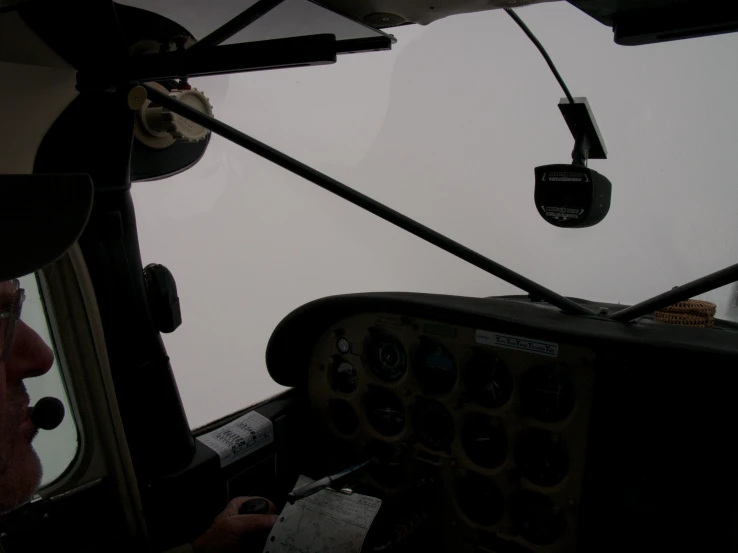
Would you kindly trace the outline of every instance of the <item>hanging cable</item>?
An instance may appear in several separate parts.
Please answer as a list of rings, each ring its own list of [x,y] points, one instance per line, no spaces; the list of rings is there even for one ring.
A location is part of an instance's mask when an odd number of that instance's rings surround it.
[[[518,25],[539,50],[562,89],[569,103],[574,103],[574,99],[567,86],[544,47],[532,32],[513,9],[505,8],[504,10]]]

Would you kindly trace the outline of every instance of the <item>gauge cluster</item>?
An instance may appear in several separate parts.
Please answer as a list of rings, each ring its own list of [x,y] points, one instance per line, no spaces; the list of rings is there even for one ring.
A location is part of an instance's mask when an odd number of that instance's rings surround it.
[[[443,511],[438,524],[447,550],[472,551],[480,541],[491,538],[518,551],[571,551],[575,541],[593,383],[594,353],[585,348],[547,341],[535,336],[522,337],[496,333],[494,329],[468,328],[390,314],[362,314],[337,322],[320,337],[312,353],[308,385],[311,404],[326,433],[352,451],[379,459],[379,463],[363,477],[389,499],[401,497],[420,482],[436,481],[441,496],[435,498]]]

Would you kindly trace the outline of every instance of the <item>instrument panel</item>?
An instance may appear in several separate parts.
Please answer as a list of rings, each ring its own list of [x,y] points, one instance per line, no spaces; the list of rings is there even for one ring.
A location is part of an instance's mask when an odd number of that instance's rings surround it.
[[[738,324],[716,319],[713,329],[667,325],[646,317],[625,325],[605,318],[572,316],[527,296],[480,298],[397,292],[379,292],[326,297],[299,307],[278,323],[265,353],[269,373],[277,383],[294,388],[297,414],[288,445],[300,473],[320,479],[375,457],[380,462],[341,483],[356,492],[380,497],[383,503],[364,544],[363,553],[414,551],[511,553],[542,552],[619,553],[626,550],[649,551],[682,550],[738,551],[738,450],[735,435],[738,419],[735,398],[738,381]],[[595,309],[621,310],[621,305],[575,300]]]
[[[514,551],[569,552],[575,548],[584,463],[594,381],[595,352],[580,346],[499,332],[494,328],[473,328],[386,313],[362,313],[334,322],[317,340],[309,362],[308,397],[323,432],[358,456],[375,456],[379,461],[363,479],[382,492],[387,504],[411,494],[425,493],[425,515],[432,520],[447,551],[473,551],[486,540],[489,550],[518,547]]]

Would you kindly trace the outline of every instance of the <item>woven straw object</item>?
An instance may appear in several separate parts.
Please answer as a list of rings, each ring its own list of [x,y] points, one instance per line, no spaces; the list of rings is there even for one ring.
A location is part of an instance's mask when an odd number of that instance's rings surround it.
[[[654,320],[668,324],[698,327],[713,327],[716,310],[716,305],[710,302],[698,300],[686,300],[665,308],[654,313]]]

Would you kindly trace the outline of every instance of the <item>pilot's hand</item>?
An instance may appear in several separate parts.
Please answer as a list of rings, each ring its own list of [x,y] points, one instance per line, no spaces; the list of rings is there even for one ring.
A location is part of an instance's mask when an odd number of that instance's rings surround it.
[[[268,533],[277,520],[275,504],[268,500],[269,508],[268,514],[259,514],[239,515],[238,511],[244,502],[253,498],[247,497],[238,497],[229,502],[224,511],[217,516],[209,529],[192,544],[194,553],[249,553],[254,544],[259,542],[259,534],[265,540]]]

